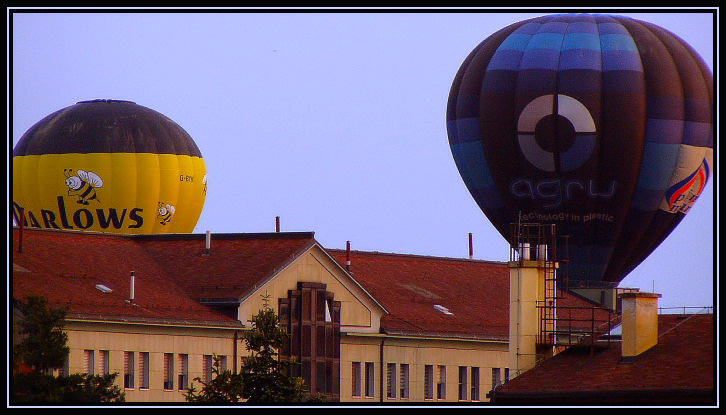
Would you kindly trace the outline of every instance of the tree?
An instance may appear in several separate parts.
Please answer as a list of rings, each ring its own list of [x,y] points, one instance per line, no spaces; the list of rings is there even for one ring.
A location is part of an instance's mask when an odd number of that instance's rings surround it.
[[[26,304],[18,303],[23,315],[18,323],[19,329],[17,334],[22,338],[12,349],[12,378],[11,401],[15,403],[56,403],[121,402],[125,401],[125,394],[113,383],[117,374],[95,375],[79,373],[56,377],[51,374],[51,369],[59,368],[63,366],[71,349],[66,344],[68,337],[63,330],[67,308],[51,309],[44,298],[36,296],[28,296]]]
[[[62,331],[64,324],[67,309],[49,309],[45,298],[37,296],[28,296],[26,304],[19,303],[19,307],[24,315],[19,324],[19,335],[23,338],[13,349],[14,357],[13,364],[23,364],[38,372],[47,373],[50,369],[62,367],[70,351],[66,344],[68,337],[66,333]]]
[[[295,362],[290,359],[280,359],[278,352],[288,338],[288,334],[280,327],[278,315],[268,305],[269,299],[266,295],[263,299],[263,309],[251,319],[252,328],[245,333],[246,348],[252,354],[244,360],[241,373],[245,380],[243,385],[244,395],[248,398],[248,402],[259,403],[292,402],[301,402],[306,400],[308,396],[301,378],[295,378],[289,375],[290,368]]]
[[[279,318],[273,309],[269,307],[269,299],[266,295],[263,299],[263,309],[250,320],[252,328],[245,333],[243,339],[251,356],[245,358],[239,374],[233,374],[228,370],[220,372],[217,358],[213,367],[214,379],[208,382],[194,378],[204,386],[199,392],[192,386],[185,395],[188,402],[225,402],[270,403],[307,402],[320,402],[324,399],[319,396],[309,396],[302,379],[290,376],[290,367],[296,363],[292,360],[280,358],[278,352],[290,335],[279,326]]]
[[[187,401],[197,403],[221,403],[238,402],[243,399],[243,378],[238,374],[232,374],[230,370],[220,371],[220,357],[213,355],[212,378],[209,382],[204,382],[201,378],[197,377],[193,379],[202,384],[202,388],[198,393],[193,384],[184,395]]]

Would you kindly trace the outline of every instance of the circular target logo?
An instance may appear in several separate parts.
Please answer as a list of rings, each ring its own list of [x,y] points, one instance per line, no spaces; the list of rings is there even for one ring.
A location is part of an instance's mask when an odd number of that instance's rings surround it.
[[[538,169],[551,172],[558,171],[571,171],[583,165],[593,152],[595,145],[595,123],[588,109],[578,100],[566,95],[550,95],[539,96],[533,100],[524,108],[519,117],[518,124],[518,140],[520,148],[526,159]]]

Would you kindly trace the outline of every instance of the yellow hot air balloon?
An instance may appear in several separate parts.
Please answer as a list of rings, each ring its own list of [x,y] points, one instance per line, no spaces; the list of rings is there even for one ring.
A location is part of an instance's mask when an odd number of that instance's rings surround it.
[[[185,130],[169,118],[155,111],[128,101],[110,100],[83,101],[50,114],[29,129],[21,138],[13,150],[13,211],[17,218],[22,207],[26,226],[42,228],[137,234],[168,233],[191,233],[200,217],[206,197],[207,184],[205,162],[196,144]]]

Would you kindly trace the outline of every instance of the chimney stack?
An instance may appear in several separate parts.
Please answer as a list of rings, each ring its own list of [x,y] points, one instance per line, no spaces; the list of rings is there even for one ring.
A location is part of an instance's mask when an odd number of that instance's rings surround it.
[[[345,244],[345,269],[349,271],[350,271],[350,241],[346,241]]]
[[[206,255],[209,255],[211,251],[211,231],[207,230],[206,233],[205,245],[206,251]]]
[[[658,340],[658,299],[662,294],[642,292],[626,292],[618,295],[622,302],[622,359],[625,361],[633,361],[640,355],[656,345]]]
[[[469,233],[469,259],[473,259],[473,237],[472,233]]]
[[[135,299],[135,272],[131,270],[130,283],[130,297],[129,302],[133,304]]]
[[[276,225],[275,230],[278,234],[280,231],[280,216],[276,216]]]

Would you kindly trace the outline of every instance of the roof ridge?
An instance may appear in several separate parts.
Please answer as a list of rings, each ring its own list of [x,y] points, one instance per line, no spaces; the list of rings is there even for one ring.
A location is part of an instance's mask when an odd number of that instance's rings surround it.
[[[467,262],[498,264],[506,264],[506,261],[502,261],[479,259],[474,259],[462,257],[453,257],[419,254],[412,254],[388,252],[374,251],[350,250],[351,254],[359,254],[371,256],[377,256],[404,257],[414,259],[423,259],[443,261],[458,262],[469,263]],[[343,249],[325,248],[326,251],[333,253],[338,253],[345,254],[347,251]]]

